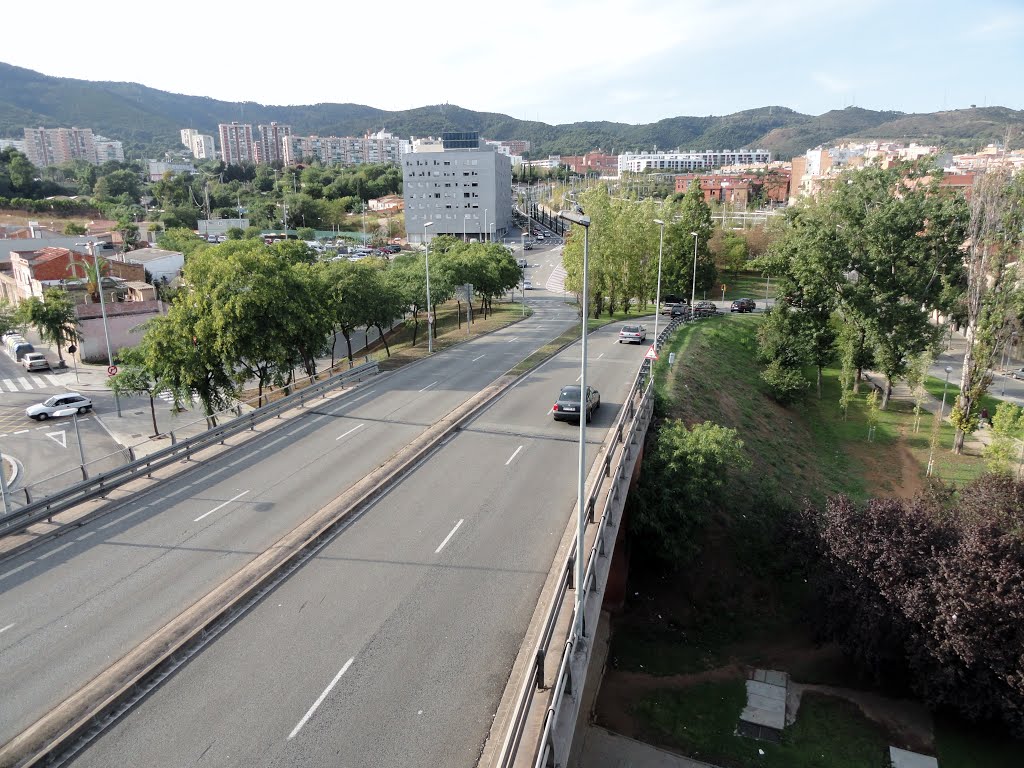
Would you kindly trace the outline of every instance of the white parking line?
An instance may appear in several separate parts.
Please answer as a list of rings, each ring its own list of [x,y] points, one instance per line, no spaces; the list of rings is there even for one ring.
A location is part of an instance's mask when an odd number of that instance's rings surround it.
[[[604,355],[605,353],[602,352],[598,357],[597,359],[601,359]]]
[[[235,501],[249,492],[249,490],[245,490],[234,497],[224,502],[200,516],[194,519],[194,522],[198,522],[213,513]]]
[[[446,545],[451,539],[464,522],[464,519],[460,519],[446,537],[437,548],[434,554],[438,554]]]
[[[336,441],[340,440],[354,432],[365,425],[361,423],[336,438]]]
[[[582,373],[576,380],[577,382],[581,381],[582,377]]]
[[[510,457],[505,463],[505,466],[508,466],[516,457],[524,447],[520,444]]]
[[[433,382],[422,389],[418,392],[423,392],[431,388],[436,385],[439,381],[435,381]]]
[[[487,355],[484,354],[482,354],[472,360],[472,362],[475,362],[481,359]]]
[[[322,693],[313,704],[288,736],[288,740],[292,739],[299,733],[302,728],[329,694],[333,688],[349,668],[354,661],[354,657],[349,659]]]

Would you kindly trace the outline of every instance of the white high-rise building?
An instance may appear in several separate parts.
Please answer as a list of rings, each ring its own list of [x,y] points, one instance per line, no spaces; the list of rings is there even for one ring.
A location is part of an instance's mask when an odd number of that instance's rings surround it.
[[[717,151],[711,150],[700,152],[676,152],[628,153],[620,154],[618,158],[618,170],[620,175],[624,172],[641,173],[648,170],[663,171],[696,171],[735,165],[746,165],[765,164],[771,162],[771,153],[761,149],[755,150],[744,149],[736,151],[730,150]]]

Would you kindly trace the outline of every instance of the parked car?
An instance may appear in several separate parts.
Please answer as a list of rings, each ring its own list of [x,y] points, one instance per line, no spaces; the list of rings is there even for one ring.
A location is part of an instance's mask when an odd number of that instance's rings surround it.
[[[521,268],[527,268],[529,265],[527,258],[517,258],[517,266]]]
[[[524,290],[531,290],[533,289],[533,285],[531,280],[527,279],[523,281],[523,286]]]
[[[77,408],[78,414],[84,414],[93,408],[93,404],[91,400],[78,393],[66,393],[52,396],[42,403],[28,407],[25,412],[27,416],[38,421],[43,421],[53,416],[56,412],[70,408]]]
[[[699,316],[706,316],[718,313],[718,308],[712,301],[700,301],[695,303],[694,308],[694,312]]]
[[[580,417],[581,389],[579,385],[574,384],[562,387],[555,403],[552,408],[552,413],[555,421],[578,421]],[[600,394],[594,387],[587,386],[586,419],[590,423],[594,411],[600,407]]]
[[[730,308],[730,312],[738,312],[742,313],[747,312],[753,312],[756,308],[756,304],[753,299],[747,298],[741,298],[732,302]]]
[[[46,358],[43,354],[36,352],[31,352],[24,355],[21,360],[22,364],[27,371],[38,370],[46,370],[50,368],[50,365]]]
[[[675,300],[671,301],[666,301],[662,303],[661,314],[667,315],[671,315],[673,308],[678,306],[680,307],[684,307],[688,304],[686,300]]]
[[[646,328],[642,325],[634,325],[625,325],[619,330],[618,343],[626,342],[629,343],[638,343],[643,344],[646,340]]]

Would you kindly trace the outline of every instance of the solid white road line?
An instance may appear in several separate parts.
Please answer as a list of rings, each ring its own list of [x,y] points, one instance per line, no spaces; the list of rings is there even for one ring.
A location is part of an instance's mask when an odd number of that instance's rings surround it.
[[[334,678],[313,704],[288,736],[288,740],[293,739],[300,731],[306,723],[329,694],[354,661],[354,657],[348,660]]]
[[[517,336],[510,339],[509,339],[507,343],[511,343],[516,341],[520,338]]]
[[[351,434],[363,426],[365,425],[361,423],[336,438],[336,441],[340,440],[345,437]]]
[[[460,519],[446,537],[436,549],[435,554],[441,553],[441,551],[451,539],[464,522],[464,519]]]
[[[16,431],[11,434],[16,435],[27,433],[31,430],[25,429],[17,431]]]
[[[9,391],[14,392],[19,392],[18,388],[14,385],[13,381],[9,379],[4,379],[3,382]]]
[[[15,626],[15,623],[12,623],[0,628],[0,634],[1,634],[6,631]]]
[[[475,362],[481,359],[485,356],[487,356],[484,354],[482,354],[472,360],[472,362]]]
[[[434,386],[439,382],[435,381],[433,382],[422,389],[418,392],[423,392],[429,389]]]
[[[510,457],[505,463],[505,466],[508,466],[516,457],[519,454],[523,447],[521,444],[513,453]]]
[[[35,564],[35,560],[31,560],[15,568],[0,575],[0,581],[10,576],[15,574],[31,565]]]
[[[247,494],[250,490],[245,490],[202,515],[194,519],[194,522],[198,522],[213,513],[217,511]]]

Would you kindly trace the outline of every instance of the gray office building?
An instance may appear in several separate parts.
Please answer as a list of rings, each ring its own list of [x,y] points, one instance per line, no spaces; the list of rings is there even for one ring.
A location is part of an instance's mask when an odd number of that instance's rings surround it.
[[[431,222],[428,235],[449,234],[468,239],[493,239],[499,242],[507,236],[512,224],[511,159],[481,143],[477,132],[444,133],[441,141],[414,141],[413,151],[402,156],[406,231],[410,242],[424,242],[424,224]]]

